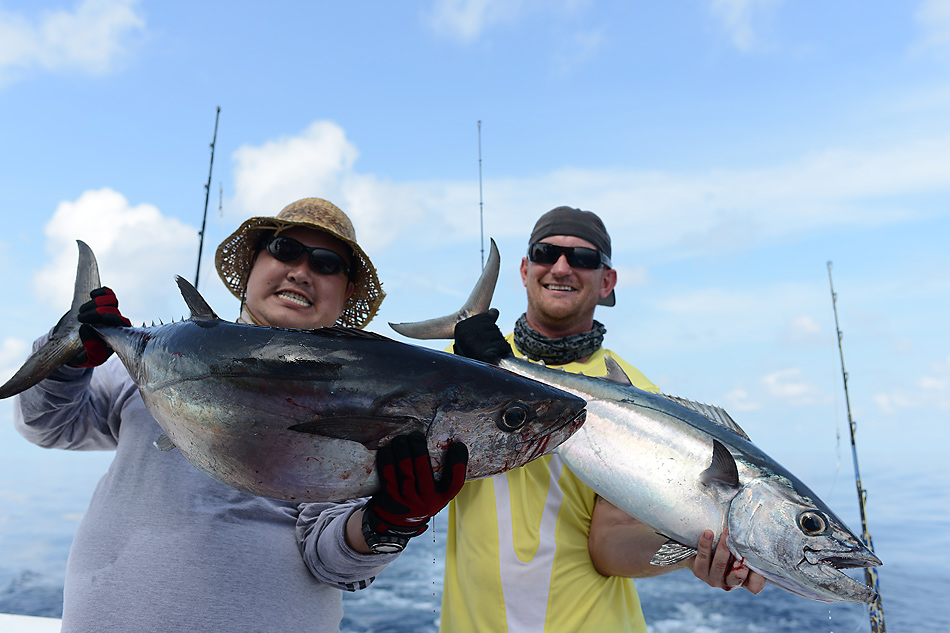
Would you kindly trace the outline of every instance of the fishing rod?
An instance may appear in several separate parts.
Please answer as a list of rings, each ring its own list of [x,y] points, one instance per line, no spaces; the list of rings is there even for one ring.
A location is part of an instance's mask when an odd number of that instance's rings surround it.
[[[210,146],[210,160],[208,181],[205,185],[206,195],[202,224],[199,234],[199,247],[194,286],[197,288],[200,271],[201,258],[206,225],[207,211],[208,206],[213,165],[214,152],[220,112],[220,105],[216,109],[216,115],[213,139]]]
[[[845,366],[842,343],[842,334],[839,324],[836,303],[837,295],[834,290],[832,278],[832,263],[829,259],[827,264],[832,301],[843,380],[846,408],[850,431],[853,462],[862,528],[862,539],[867,547],[874,552],[873,542],[867,526],[866,507],[867,492],[863,487],[861,479],[856,446],[856,425],[852,416],[848,391],[848,375]],[[864,568],[866,585],[874,589],[877,597],[868,606],[871,629],[873,633],[885,633],[886,630],[880,592],[877,568]]]
[[[482,167],[481,144],[481,120],[478,120],[478,154],[479,176],[479,203],[480,217],[481,239],[481,261],[482,269],[484,269],[485,263],[484,240],[483,215],[482,182]]]

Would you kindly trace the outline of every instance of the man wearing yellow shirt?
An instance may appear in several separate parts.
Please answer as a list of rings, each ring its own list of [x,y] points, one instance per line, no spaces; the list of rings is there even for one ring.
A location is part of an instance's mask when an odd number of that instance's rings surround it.
[[[646,626],[632,578],[653,576],[678,568],[652,566],[649,561],[666,539],[595,494],[554,454],[494,477],[468,481],[450,506],[440,631],[447,633],[564,633],[578,631],[645,632]],[[514,332],[505,339],[494,323],[497,311],[470,318],[456,326],[455,352],[490,363],[510,353],[591,376],[606,376],[605,353],[617,361],[636,387],[654,392],[659,389],[640,372],[603,346],[605,327],[594,319],[596,305],[614,306],[617,271],[611,267],[611,240],[601,219],[592,212],[560,206],[540,217],[531,235],[527,255],[521,261],[521,276],[527,292],[527,309],[515,325]],[[699,543],[697,556],[681,564],[710,586],[728,590],[742,586],[756,594],[764,587],[764,578],[733,560],[723,542],[713,553],[711,529]]]

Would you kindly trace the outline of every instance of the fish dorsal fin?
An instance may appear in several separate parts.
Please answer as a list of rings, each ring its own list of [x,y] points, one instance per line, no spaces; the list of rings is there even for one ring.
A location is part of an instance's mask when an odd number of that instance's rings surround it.
[[[731,417],[725,410],[718,406],[704,404],[679,397],[666,394],[662,394],[663,397],[674,402],[679,405],[701,415],[713,423],[734,433],[745,440],[751,441],[749,437],[745,432]]]
[[[191,319],[197,321],[220,320],[208,303],[204,299],[193,285],[181,276],[176,275],[176,281],[180,289],[180,291],[191,313]]]
[[[683,561],[697,554],[697,550],[670,539],[655,553],[650,563],[651,565],[662,566],[671,566]]]
[[[625,386],[632,386],[632,382],[623,370],[617,361],[608,354],[604,354],[604,362],[608,372],[604,379]]]
[[[728,449],[721,443],[717,440],[713,438],[713,453],[710,466],[701,474],[700,478],[703,484],[708,485],[716,483],[732,488],[739,488],[738,469],[734,458]]]

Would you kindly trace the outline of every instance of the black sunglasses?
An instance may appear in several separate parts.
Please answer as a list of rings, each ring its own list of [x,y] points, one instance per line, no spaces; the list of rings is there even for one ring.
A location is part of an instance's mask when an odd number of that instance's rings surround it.
[[[340,255],[328,249],[320,247],[309,247],[292,238],[283,236],[273,236],[266,241],[266,250],[276,259],[282,262],[291,262],[297,260],[304,252],[308,253],[310,266],[317,272],[326,275],[332,275],[343,272],[349,275],[350,267]]]
[[[566,258],[569,265],[574,268],[591,269],[597,269],[603,266],[608,268],[612,265],[610,259],[600,251],[585,247],[569,247],[540,242],[529,245],[527,258],[532,262],[543,264],[555,264],[563,254]]]

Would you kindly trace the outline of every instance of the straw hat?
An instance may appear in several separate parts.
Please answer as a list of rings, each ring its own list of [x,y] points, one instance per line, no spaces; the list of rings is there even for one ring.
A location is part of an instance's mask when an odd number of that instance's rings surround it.
[[[355,271],[351,277],[355,285],[354,293],[346,302],[337,324],[357,328],[364,328],[376,314],[385,295],[375,269],[367,255],[357,243],[355,230],[350,220],[343,211],[330,202],[319,198],[304,198],[288,205],[275,217],[254,217],[246,221],[232,234],[221,243],[216,252],[215,262],[218,273],[231,293],[243,302],[245,298],[247,281],[255,251],[263,233],[277,234],[292,227],[302,227],[325,232],[347,244],[353,250]]]

